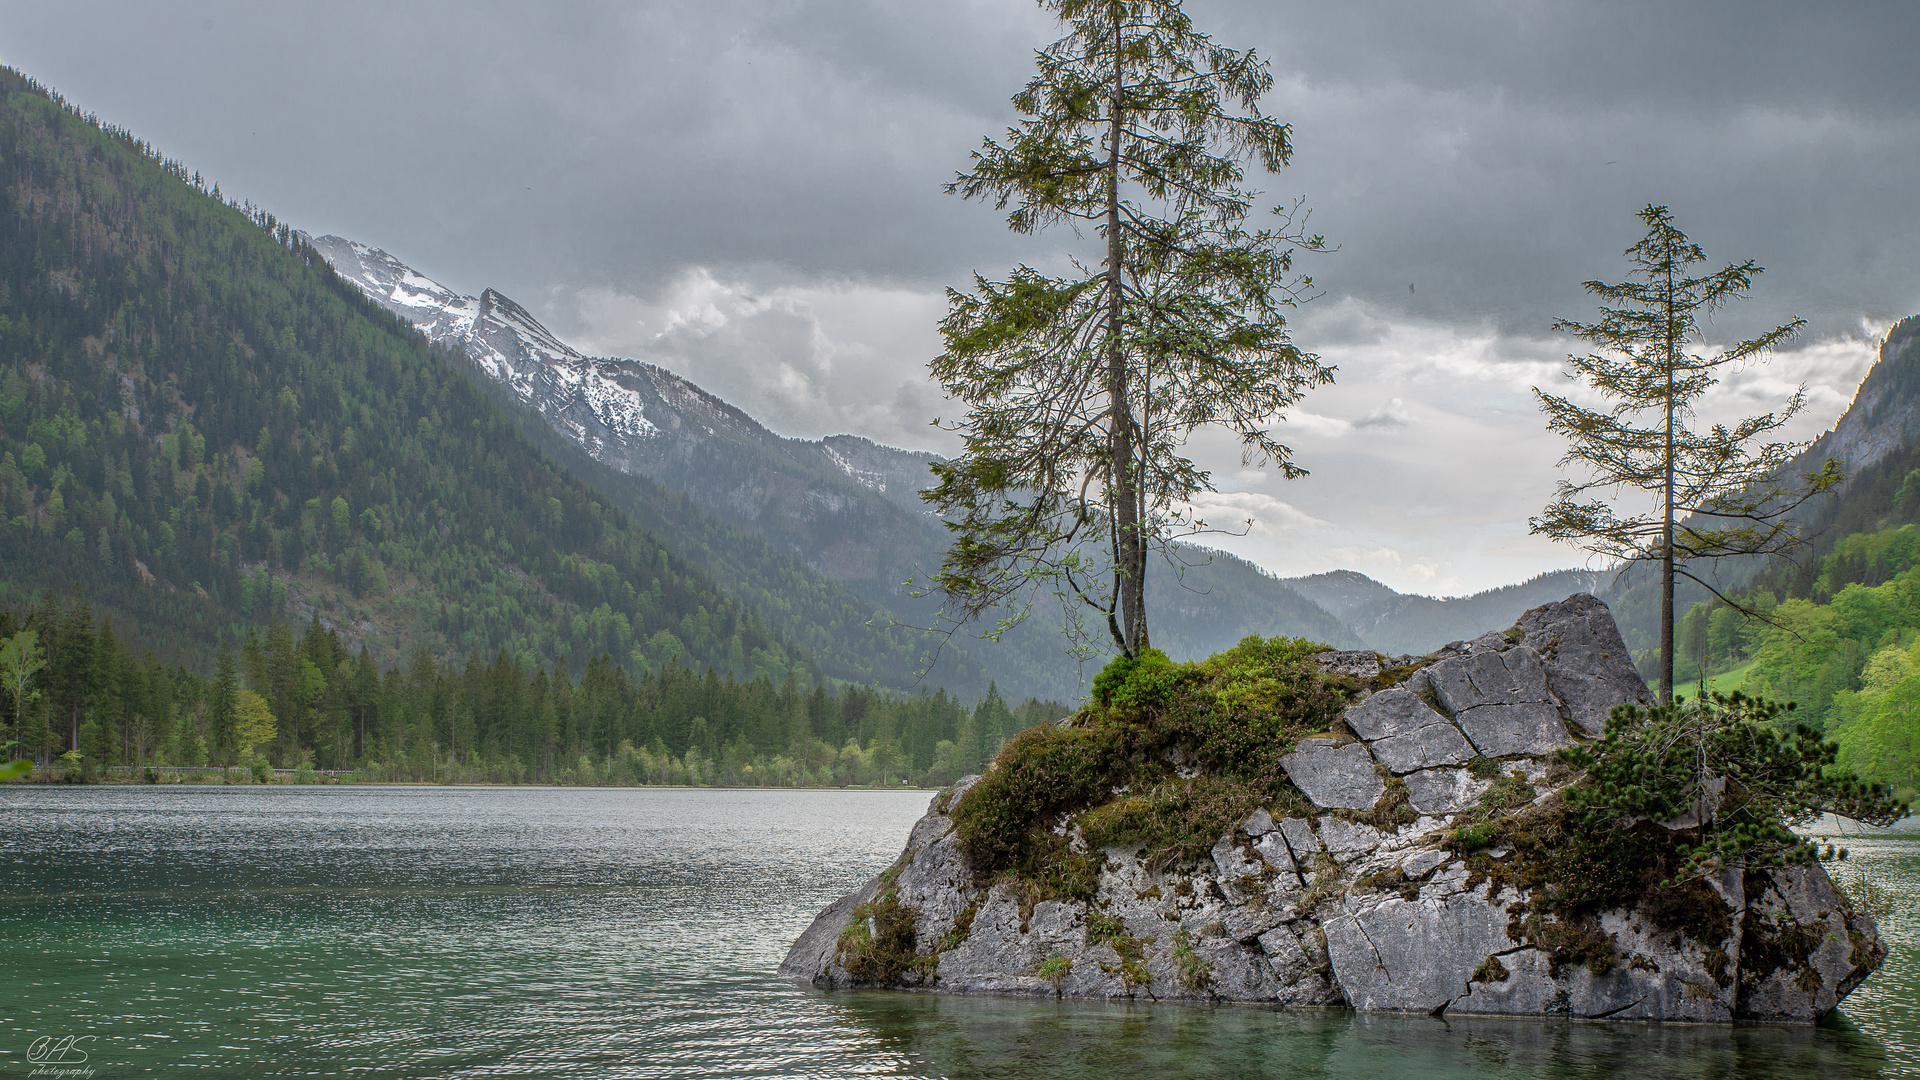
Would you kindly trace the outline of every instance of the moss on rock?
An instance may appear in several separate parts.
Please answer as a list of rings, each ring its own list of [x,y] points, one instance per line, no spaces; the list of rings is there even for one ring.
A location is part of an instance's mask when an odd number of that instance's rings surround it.
[[[1030,729],[1010,741],[985,775],[954,803],[952,817],[976,880],[1072,878],[1058,865],[1072,852],[1061,836],[1078,826],[1090,847],[1143,848],[1160,867],[1201,858],[1220,836],[1259,807],[1306,809],[1307,803],[1285,774],[1280,760],[1303,735],[1335,729],[1348,698],[1362,685],[1350,676],[1328,676],[1311,662],[1325,646],[1297,639],[1249,637],[1230,650],[1198,662],[1175,663],[1154,649],[1135,659],[1117,658],[1095,678],[1090,703],[1064,724]]]

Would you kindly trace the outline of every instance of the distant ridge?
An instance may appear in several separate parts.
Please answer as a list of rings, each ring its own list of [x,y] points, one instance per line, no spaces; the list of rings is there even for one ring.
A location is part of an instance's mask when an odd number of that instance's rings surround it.
[[[1358,572],[1343,570],[1283,580],[1292,588],[1342,620],[1368,646],[1383,652],[1425,654],[1451,641],[1470,639],[1486,631],[1508,627],[1526,610],[1580,593],[1594,593],[1612,576],[1603,572],[1563,570],[1544,573],[1521,583],[1487,590],[1470,596],[1446,599],[1402,594]]]

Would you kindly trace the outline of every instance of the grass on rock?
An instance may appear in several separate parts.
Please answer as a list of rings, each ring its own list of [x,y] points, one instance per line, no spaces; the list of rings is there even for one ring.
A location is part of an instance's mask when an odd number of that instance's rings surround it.
[[[1019,879],[1050,895],[1086,896],[1100,856],[1076,856],[1067,837],[1078,826],[1090,851],[1110,847],[1140,849],[1157,868],[1200,859],[1225,834],[1257,808],[1306,813],[1309,805],[1280,765],[1299,737],[1334,730],[1357,680],[1323,674],[1311,661],[1325,646],[1298,639],[1248,637],[1233,648],[1202,661],[1175,663],[1156,650],[1112,661],[1095,679],[1089,704],[1064,723],[1026,730],[1011,740],[989,770],[950,811],[964,851],[978,880]]]

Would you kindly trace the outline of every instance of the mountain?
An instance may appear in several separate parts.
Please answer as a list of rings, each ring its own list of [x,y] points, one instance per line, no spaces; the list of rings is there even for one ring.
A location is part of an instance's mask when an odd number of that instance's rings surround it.
[[[1449,642],[1474,638],[1486,631],[1508,627],[1525,611],[1575,594],[1597,592],[1611,575],[1590,571],[1564,570],[1544,573],[1522,583],[1496,588],[1469,596],[1444,599],[1402,594],[1357,572],[1343,570],[1283,580],[1292,589],[1342,620],[1368,647],[1391,654],[1425,654]]]
[[[544,665],[609,653],[627,667],[658,667],[674,657],[734,675],[785,677],[805,651],[534,445],[507,411],[433,345],[338,278],[315,250],[269,215],[232,205],[127,133],[104,129],[15,72],[0,68],[0,600],[0,607],[27,608],[43,590],[80,591],[126,643],[199,667],[251,625],[316,618],[380,660],[477,653]]]
[[[520,305],[489,288],[476,297],[461,295],[412,270],[385,252],[333,235],[310,240],[336,271],[388,310],[415,325],[432,342],[459,347],[482,372],[497,381],[595,459],[621,472],[644,475],[690,495],[701,507],[750,528],[790,554],[880,602],[901,597],[928,528],[915,492],[932,456],[895,450],[849,436],[813,441],[779,437],[732,405],[657,365],[626,359],[588,358],[561,342]]]
[[[1812,471],[1829,457],[1839,461],[1850,476],[1910,448],[1920,434],[1920,314],[1903,319],[1890,328],[1879,349],[1877,360],[1861,383],[1851,404],[1832,428],[1815,440],[1796,462],[1793,471]]]
[[[1286,579],[1289,587],[1349,625],[1352,617],[1371,607],[1406,598],[1389,587],[1358,572],[1349,570],[1337,570],[1309,576]]]
[[[904,624],[924,623],[933,616],[932,604],[903,583],[937,566],[950,537],[917,496],[931,481],[933,454],[886,447],[849,434],[811,440],[779,437],[739,409],[673,372],[641,360],[588,357],[564,344],[518,303],[490,288],[472,297],[447,288],[380,249],[335,235],[309,239],[340,275],[435,343],[459,349],[473,365],[606,471],[654,480],[889,612]],[[1186,548],[1181,557],[1192,564],[1175,580],[1164,571],[1149,579],[1156,642],[1180,657],[1208,655],[1251,633],[1313,637],[1341,647],[1359,644],[1345,627],[1273,576],[1230,554]],[[1077,694],[1082,672],[1061,653],[1053,634],[1059,624],[1042,613],[998,643],[968,640],[963,652],[1027,693]],[[731,577],[724,562],[712,564],[722,581]]]

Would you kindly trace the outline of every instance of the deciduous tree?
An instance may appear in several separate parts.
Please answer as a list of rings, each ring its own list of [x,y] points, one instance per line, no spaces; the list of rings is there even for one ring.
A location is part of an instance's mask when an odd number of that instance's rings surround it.
[[[28,690],[28,685],[46,664],[35,629],[25,629],[11,636],[0,647],[0,677],[14,706],[12,733],[15,751],[24,757],[26,750],[23,727],[25,704],[40,697],[39,689]]]

